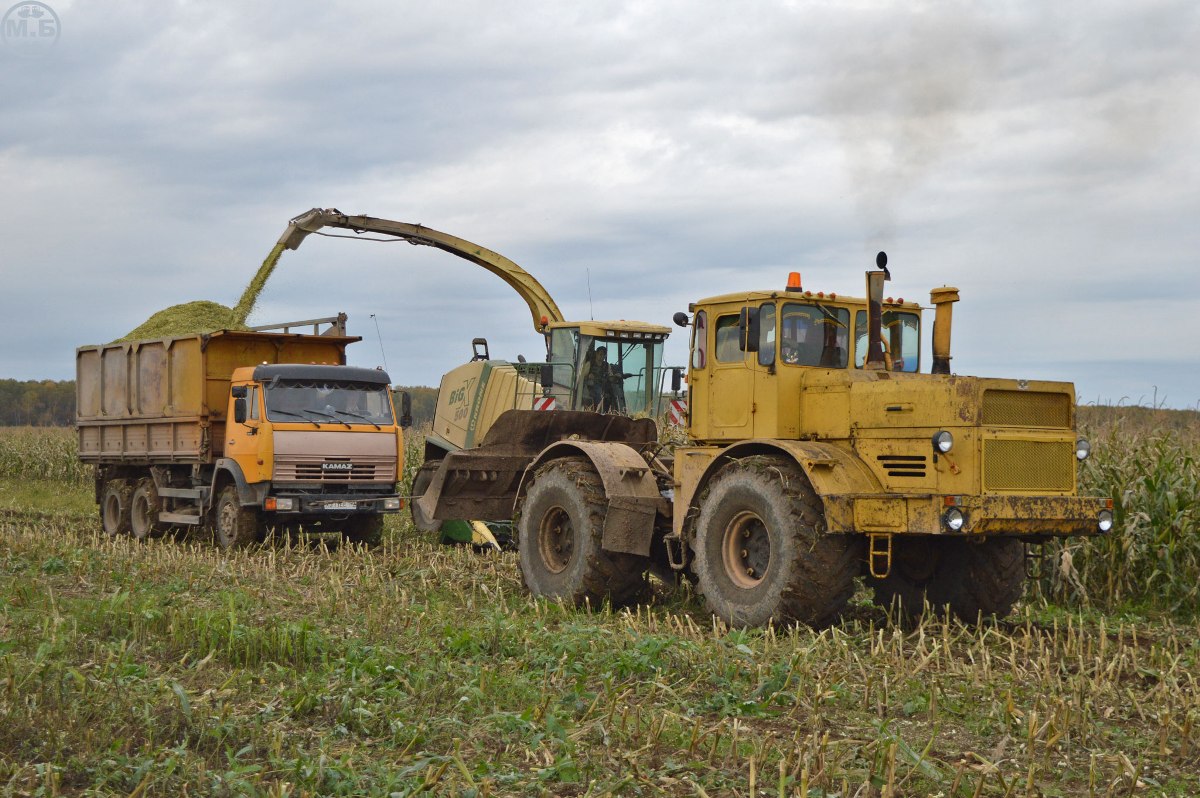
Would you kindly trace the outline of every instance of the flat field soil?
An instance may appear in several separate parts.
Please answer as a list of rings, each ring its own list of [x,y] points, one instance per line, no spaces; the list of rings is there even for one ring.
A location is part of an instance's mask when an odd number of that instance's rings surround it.
[[[1111,616],[1065,610],[1032,598],[1007,620],[974,628],[932,619],[901,629],[861,594],[843,624],[819,634],[806,629],[731,631],[716,625],[687,587],[657,586],[651,604],[631,611],[580,611],[527,596],[514,554],[441,547],[394,517],[381,550],[286,543],[227,555],[199,542],[110,540],[99,533],[89,490],[78,483],[8,480],[0,488],[0,795],[356,795],[985,796],[1200,795],[1200,638],[1196,625],[1138,614]]]

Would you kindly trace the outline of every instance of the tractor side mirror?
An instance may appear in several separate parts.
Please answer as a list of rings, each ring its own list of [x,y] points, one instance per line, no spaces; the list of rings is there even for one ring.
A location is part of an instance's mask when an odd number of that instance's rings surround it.
[[[672,369],[671,380],[671,388],[672,392],[677,394],[681,390],[682,384],[682,368],[676,367]]]
[[[246,423],[247,419],[247,399],[243,396],[234,398],[234,419],[235,423],[242,424]]]
[[[681,312],[676,312],[673,316],[673,321],[678,327],[686,328],[689,324],[688,314]]]
[[[553,365],[548,363],[541,365],[540,376],[540,384],[543,389],[549,389],[553,387]]]
[[[745,307],[741,309],[739,320],[739,350],[746,352],[757,352],[759,348],[759,341],[760,329],[758,308]]]
[[[407,391],[396,392],[400,402],[400,416],[399,423],[402,428],[407,428],[411,427],[413,422],[411,396]]]

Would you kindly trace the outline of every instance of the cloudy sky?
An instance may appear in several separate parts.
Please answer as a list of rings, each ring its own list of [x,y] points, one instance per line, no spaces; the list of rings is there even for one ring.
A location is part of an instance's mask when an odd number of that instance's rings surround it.
[[[49,0],[60,24],[57,43],[0,41],[0,310],[3,314],[0,377],[71,379],[74,347],[118,338],[164,307],[201,298],[232,305],[292,216],[316,205],[425,224],[501,251],[540,278],[569,318],[630,318],[665,324],[692,299],[739,290],[783,286],[788,270],[802,271],[806,287],[857,294],[877,248],[889,251],[893,294],[928,301],[928,288],[949,283],[963,292],[955,312],[954,367],[958,373],[1075,380],[1080,400],[1197,407],[1200,390],[1200,252],[1200,7],[1193,0],[1122,2],[562,2],[394,2],[241,4],[160,0],[103,3]],[[397,384],[430,384],[469,355],[472,337],[486,336],[495,356],[539,358],[544,351],[523,302],[496,277],[450,255],[424,248],[310,237],[299,251],[285,254],[251,322],[260,324],[348,312],[360,366],[386,362]],[[666,359],[686,362],[684,335],[674,335]]]

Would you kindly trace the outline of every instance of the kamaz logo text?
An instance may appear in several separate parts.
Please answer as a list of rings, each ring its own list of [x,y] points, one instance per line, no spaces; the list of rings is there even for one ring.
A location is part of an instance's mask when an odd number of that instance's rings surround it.
[[[352,471],[354,465],[350,462],[327,462],[322,464],[322,471],[334,471],[338,472],[345,471]]]

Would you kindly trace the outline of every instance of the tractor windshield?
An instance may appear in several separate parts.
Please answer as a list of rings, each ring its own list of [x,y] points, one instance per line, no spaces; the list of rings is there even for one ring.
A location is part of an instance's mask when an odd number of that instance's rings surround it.
[[[353,382],[275,380],[266,384],[264,394],[267,416],[272,421],[284,422],[301,420],[322,423],[389,425],[393,422],[392,410],[386,386]]]
[[[554,392],[568,408],[626,415],[650,415],[656,412],[662,370],[663,336],[632,337],[639,334],[600,336],[581,334],[577,328],[557,328],[551,334],[549,358],[554,371]]]

